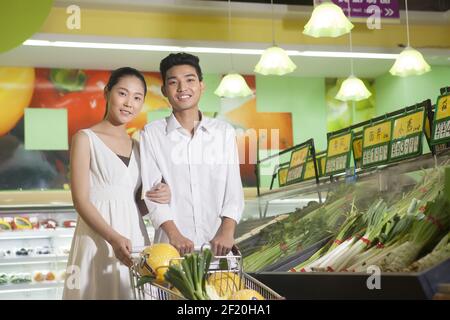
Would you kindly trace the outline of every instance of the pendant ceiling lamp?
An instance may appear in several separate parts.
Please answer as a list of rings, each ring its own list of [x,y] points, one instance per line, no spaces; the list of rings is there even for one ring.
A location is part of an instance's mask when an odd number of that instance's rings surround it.
[[[354,26],[346,16],[341,8],[333,3],[327,2],[315,6],[310,19],[307,23],[304,28],[303,34],[313,37],[338,37],[350,32],[350,31]]]
[[[272,47],[266,49],[263,53],[258,63],[254,68],[254,72],[264,75],[277,75],[281,76],[293,72],[297,68],[296,66],[289,57],[285,50],[279,47],[275,43],[274,12],[273,0],[271,0],[272,20]]]
[[[431,68],[424,58],[421,53],[410,46],[409,20],[408,11],[408,7],[407,0],[405,0],[406,25],[407,31],[407,46],[400,54],[392,67],[389,72],[395,76],[399,76],[404,77],[414,75],[421,75],[431,70]]]
[[[335,98],[342,101],[359,101],[364,100],[371,96],[371,94],[364,84],[362,80],[352,75],[342,82],[340,89]]]
[[[218,87],[214,93],[218,96],[223,98],[227,98],[246,97],[252,95],[254,92],[250,89],[245,80],[240,74],[230,71],[227,75],[223,77]],[[231,36],[231,0],[228,0],[228,31],[229,39]],[[233,56],[230,52],[230,61],[232,70],[234,69]]]
[[[350,61],[351,73],[349,77],[345,80],[343,82],[335,98],[342,101],[360,101],[369,98],[371,95],[370,91],[367,89],[362,80],[354,76],[354,70],[353,59],[351,56]],[[350,30],[349,36],[350,52],[353,53],[352,34]],[[350,2],[348,2],[348,12],[350,17],[351,13],[350,8]]]

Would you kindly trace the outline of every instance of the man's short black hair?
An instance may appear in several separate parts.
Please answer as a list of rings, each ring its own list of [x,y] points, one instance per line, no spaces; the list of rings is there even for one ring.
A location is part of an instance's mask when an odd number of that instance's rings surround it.
[[[167,72],[171,67],[179,65],[189,65],[195,68],[198,77],[201,82],[203,77],[200,65],[199,64],[199,58],[194,55],[182,52],[183,53],[172,53],[162,60],[160,64],[160,71],[163,81],[164,85]]]

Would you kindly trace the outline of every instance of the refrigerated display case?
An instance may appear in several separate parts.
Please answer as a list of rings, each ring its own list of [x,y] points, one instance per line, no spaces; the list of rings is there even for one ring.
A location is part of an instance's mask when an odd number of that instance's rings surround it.
[[[66,193],[61,192],[56,196],[47,196],[53,192],[40,191],[30,192],[0,192],[0,300],[7,299],[61,299],[68,257],[77,219],[77,214]],[[144,219],[150,237],[153,237],[154,231],[148,219]],[[30,201],[33,197],[36,201]],[[25,197],[22,193],[26,193]]]
[[[331,177],[321,178],[319,184],[309,181],[265,191],[255,200],[263,211],[276,212],[277,203],[288,199],[303,204],[313,200],[309,207],[301,206],[289,213],[280,210],[279,214],[274,213],[274,218],[263,226],[250,231],[240,237],[238,244],[244,256],[244,269],[261,281],[274,288],[287,298],[304,299],[329,298],[333,299],[354,298],[432,298],[440,283],[450,282],[450,259],[444,258],[423,270],[387,272],[381,270],[381,290],[369,290],[366,283],[371,273],[358,271],[332,272],[326,269],[313,272],[299,272],[297,268],[315,255],[320,256],[320,248],[328,249],[354,209],[366,214],[369,207],[378,199],[382,199],[388,207],[400,202],[426,179],[430,177],[437,167],[442,168],[449,165],[450,159],[448,152],[438,157],[428,154],[404,161],[363,170],[353,168],[345,173]],[[444,189],[439,195],[450,193],[448,174],[439,181]],[[415,261],[429,253],[432,247],[420,251]],[[441,237],[450,231],[446,222],[442,227]],[[335,215],[329,212],[330,206]]]
[[[3,280],[0,286],[0,299],[57,299],[61,298],[67,260],[76,222],[76,213],[72,206],[44,206],[36,207],[22,206],[8,207],[2,206],[0,210],[0,221],[2,221],[2,231],[0,231],[0,276]]]

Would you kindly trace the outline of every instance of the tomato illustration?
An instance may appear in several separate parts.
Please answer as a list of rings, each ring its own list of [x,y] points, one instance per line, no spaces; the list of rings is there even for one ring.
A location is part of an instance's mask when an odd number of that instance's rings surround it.
[[[18,121],[23,117],[24,109],[28,106],[33,93],[33,87],[35,76],[34,68],[22,67],[24,68],[14,67],[0,67],[0,136],[7,134],[11,129],[15,127]]]
[[[46,108],[66,108],[68,112],[68,125],[69,141],[71,140],[71,136],[81,129],[89,127],[99,122],[103,119],[105,111],[106,103],[104,96],[104,88],[109,78],[110,71],[84,70],[60,69],[36,69],[36,75],[35,90],[29,107]]]

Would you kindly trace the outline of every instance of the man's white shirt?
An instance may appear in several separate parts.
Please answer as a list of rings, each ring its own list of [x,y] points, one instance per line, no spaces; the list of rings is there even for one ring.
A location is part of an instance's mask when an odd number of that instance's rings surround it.
[[[144,197],[155,232],[154,242],[169,242],[167,235],[160,227],[166,221],[173,220],[180,232],[197,246],[207,243],[214,237],[221,223],[221,217],[229,217],[239,223],[244,207],[244,198],[239,166],[239,159],[237,147],[235,130],[231,125],[223,121],[202,116],[201,120],[192,135],[182,127],[173,114],[166,118],[154,121],[146,125],[140,137],[141,171],[143,187],[143,194],[163,179],[170,186],[172,197],[169,204],[158,204]]]

